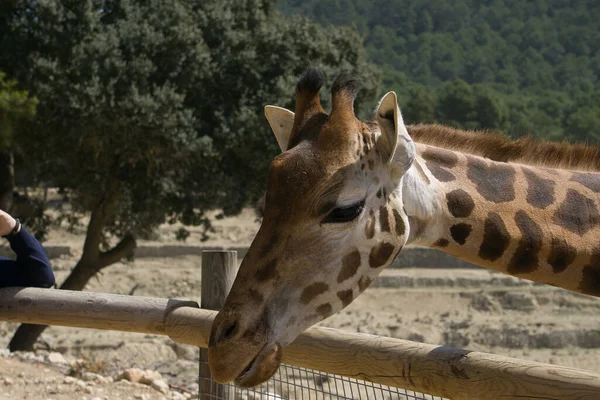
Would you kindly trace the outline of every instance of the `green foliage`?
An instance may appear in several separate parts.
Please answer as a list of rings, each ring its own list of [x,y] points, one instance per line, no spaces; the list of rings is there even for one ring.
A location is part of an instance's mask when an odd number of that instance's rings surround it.
[[[436,98],[428,89],[422,86],[418,86],[413,88],[409,91],[408,100],[405,106],[402,110],[404,119],[406,123],[433,123],[436,119]]]
[[[378,71],[366,61],[359,34],[348,28],[326,29],[301,18],[283,18],[268,0],[221,1],[113,0],[11,0],[0,5],[0,64],[26,88],[40,99],[37,118],[25,126],[19,140],[27,151],[29,176],[59,186],[70,198],[73,208],[63,210],[66,218],[74,223],[83,213],[95,210],[106,234],[122,238],[131,233],[135,236],[147,236],[159,223],[181,221],[187,224],[210,227],[204,214],[207,209],[220,208],[229,215],[260,196],[269,162],[279,150],[262,113],[265,103],[291,106],[295,78],[310,62],[324,67],[330,78],[341,69],[353,70],[363,81],[361,100],[372,101],[377,90]],[[358,111],[366,106],[358,103]]]
[[[38,102],[37,98],[29,96],[27,91],[18,89],[16,80],[8,79],[5,73],[0,70],[0,148],[8,148],[12,143],[12,138],[16,123],[21,120],[34,118]]]
[[[502,129],[515,135],[533,132],[551,139],[565,138],[596,141],[600,139],[600,126],[596,122],[600,103],[590,101],[589,95],[600,91],[600,3],[596,1],[539,0],[535,1],[505,0],[485,1],[463,0],[374,0],[280,0],[280,7],[287,15],[302,14],[325,25],[345,25],[357,28],[363,37],[369,58],[384,69],[384,90],[396,90],[403,101],[413,122],[429,122],[429,114],[414,114],[415,103],[430,108],[431,98],[423,99],[423,93],[412,89],[425,87],[429,93],[436,93],[436,121],[467,127]],[[558,95],[560,102],[549,106]],[[414,121],[413,115],[426,118]]]

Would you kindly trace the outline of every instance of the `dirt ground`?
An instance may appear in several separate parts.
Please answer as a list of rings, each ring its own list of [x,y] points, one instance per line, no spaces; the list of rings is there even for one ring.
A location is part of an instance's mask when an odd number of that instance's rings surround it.
[[[477,269],[404,268],[385,271],[380,279],[346,309],[321,323],[326,326],[436,344],[441,344],[585,369],[600,372],[600,299],[583,296],[552,287],[539,285],[497,286],[496,273]],[[37,353],[17,355],[0,354],[0,399],[163,399],[179,399],[197,395],[198,350],[190,346],[178,345],[163,337],[130,333],[51,327],[42,334]],[[89,283],[86,290],[102,292],[199,300],[200,282],[200,257],[192,255],[164,258],[139,258],[131,263],[120,263],[109,267]],[[215,224],[215,232],[209,242],[201,242],[199,232],[192,232],[185,245],[241,247],[250,243],[258,227],[253,210],[246,210],[238,217],[219,220]],[[71,246],[73,255],[52,260],[58,282],[62,281],[76,262],[83,239],[82,232],[53,231],[46,244]],[[147,385],[116,380],[123,370],[130,367],[158,371],[171,386],[165,394]],[[140,244],[177,244],[174,233],[178,226],[163,226],[152,240]],[[0,322],[0,347],[5,349],[17,325]],[[105,377],[107,381],[84,380],[70,363]],[[49,350],[66,356],[67,364],[61,366],[48,361]]]

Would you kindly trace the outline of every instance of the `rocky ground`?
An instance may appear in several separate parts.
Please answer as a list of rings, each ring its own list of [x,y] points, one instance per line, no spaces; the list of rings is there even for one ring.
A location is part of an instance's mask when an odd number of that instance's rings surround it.
[[[177,387],[170,385],[162,375],[156,371],[133,368],[126,369],[114,376],[90,371],[95,369],[95,364],[87,359],[75,359],[65,358],[61,353],[39,351],[8,354],[4,352],[0,357],[0,369],[2,373],[0,380],[0,399],[30,399],[63,400],[72,399],[91,400],[120,399],[135,400],[184,399],[197,398],[198,386],[193,384],[188,387]]]
[[[600,300],[478,269],[403,268],[385,271],[378,281],[346,309],[323,322],[327,326],[431,343],[448,345],[591,370],[600,372]],[[44,331],[35,353],[0,354],[0,399],[173,399],[196,398],[198,391],[198,349],[174,343],[164,337],[128,333],[56,327]],[[87,285],[86,290],[113,293],[200,300],[200,256],[187,255],[177,257],[138,258],[135,262],[114,264]],[[193,232],[186,245],[241,246],[249,244],[258,226],[252,210],[246,210],[241,217],[217,221],[214,237],[207,243],[200,243],[200,232]],[[82,239],[81,232],[63,232],[52,232],[48,243],[66,245],[72,248],[72,255],[52,260],[58,281],[62,281],[76,262]],[[164,226],[153,240],[141,244],[175,244],[173,231],[178,227]],[[0,348],[5,348],[17,326],[0,321]],[[295,398],[290,394],[279,391],[280,398]]]

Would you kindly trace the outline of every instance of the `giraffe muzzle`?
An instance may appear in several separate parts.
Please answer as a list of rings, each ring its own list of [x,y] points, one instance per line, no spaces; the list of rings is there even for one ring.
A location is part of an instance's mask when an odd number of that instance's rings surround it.
[[[281,362],[283,352],[281,346],[277,343],[268,343],[262,348],[258,354],[234,380],[235,384],[241,387],[252,387],[264,382],[274,375],[278,368]]]

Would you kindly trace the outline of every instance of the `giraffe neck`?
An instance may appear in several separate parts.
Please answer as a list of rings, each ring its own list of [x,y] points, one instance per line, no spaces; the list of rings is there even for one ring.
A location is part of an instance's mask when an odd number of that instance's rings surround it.
[[[600,174],[552,169],[492,161],[479,157],[419,144],[417,148],[418,156],[413,166],[404,177],[402,189],[404,204],[410,223],[409,243],[433,247],[475,264],[523,278],[560,287],[585,294],[600,296]]]

